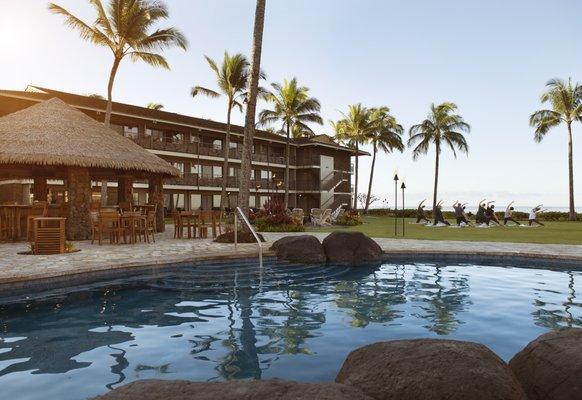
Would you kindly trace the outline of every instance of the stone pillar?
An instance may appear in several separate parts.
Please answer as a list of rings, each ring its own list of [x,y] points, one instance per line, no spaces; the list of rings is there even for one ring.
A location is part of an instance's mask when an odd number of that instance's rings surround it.
[[[78,168],[70,167],[67,172],[68,204],[68,216],[66,222],[66,235],[68,240],[84,240],[90,237],[91,228],[90,213],[89,209],[91,200],[91,184],[89,172],[86,168]]]
[[[48,191],[48,186],[46,177],[34,177],[33,190],[34,201],[47,201]]]
[[[157,175],[152,175],[148,180],[149,187],[148,189],[149,203],[158,205],[157,206],[156,225],[158,232],[164,232],[165,230],[164,211],[163,180],[161,176]]]
[[[108,181],[106,180],[102,180],[101,183],[101,206],[103,207],[107,206],[108,200],[108,192],[107,194]]]
[[[20,203],[24,205],[29,205],[31,204],[30,193],[31,185],[27,183],[22,185],[22,190],[21,201]]]
[[[121,176],[118,180],[118,203],[123,201],[132,202],[133,200],[133,180],[131,177]]]

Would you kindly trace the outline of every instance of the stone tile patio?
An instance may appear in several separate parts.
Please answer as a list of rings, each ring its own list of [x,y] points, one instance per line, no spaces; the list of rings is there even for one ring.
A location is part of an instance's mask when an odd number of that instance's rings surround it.
[[[94,272],[123,269],[147,265],[173,264],[206,260],[256,257],[258,253],[257,244],[239,244],[237,251],[232,244],[213,243],[211,239],[173,239],[170,228],[163,234],[156,237],[156,244],[117,245],[105,244],[101,246],[86,241],[74,243],[80,252],[63,255],[39,256],[16,254],[29,250],[27,243],[8,243],[0,244],[0,285],[50,278],[65,277]],[[476,256],[528,256],[548,259],[582,261],[582,245],[562,245],[480,242],[436,241],[378,238],[376,239],[386,254],[460,254]],[[264,235],[268,243],[263,244],[267,256],[272,254],[268,249],[273,241],[289,234],[283,233],[268,233]],[[319,239],[323,239],[328,233],[314,233]]]

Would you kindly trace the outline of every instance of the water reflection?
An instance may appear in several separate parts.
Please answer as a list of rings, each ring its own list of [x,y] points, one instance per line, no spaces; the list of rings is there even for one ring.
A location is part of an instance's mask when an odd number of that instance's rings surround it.
[[[70,393],[63,384],[61,398],[87,398],[136,379],[161,378],[202,380],[263,378],[277,376],[290,379],[304,379],[307,375],[331,380],[346,355],[354,346],[389,338],[408,338],[438,335],[486,342],[495,349],[496,344],[510,346],[509,356],[539,333],[539,328],[554,329],[563,326],[582,327],[582,304],[575,300],[581,273],[577,271],[562,272],[530,269],[437,264],[408,264],[355,268],[281,265],[267,264],[260,285],[257,267],[251,264],[185,269],[132,280],[130,285],[115,283],[67,294],[53,292],[44,298],[20,304],[0,306],[0,384],[16,393],[27,393],[28,398],[46,398],[42,384],[36,385],[34,376],[43,377],[40,382],[58,390],[65,376],[93,383]],[[495,341],[483,333],[484,326],[491,330],[499,327]],[[512,277],[507,289],[502,287],[503,280],[494,279],[510,273]]]

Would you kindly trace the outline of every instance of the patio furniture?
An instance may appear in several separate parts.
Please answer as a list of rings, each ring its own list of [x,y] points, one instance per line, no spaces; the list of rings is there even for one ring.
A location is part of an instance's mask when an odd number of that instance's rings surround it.
[[[321,219],[322,214],[322,210],[319,208],[312,208],[310,211],[310,216],[312,225],[314,226],[318,226]]]
[[[154,204],[149,204],[145,205],[141,205],[137,207],[138,209],[145,218],[146,221],[145,230],[146,237],[148,244],[150,235],[153,242],[155,243],[155,232],[157,232],[156,222],[156,218],[157,206]]]
[[[123,202],[119,202],[118,206],[122,213],[123,212],[133,211],[133,208],[131,202],[127,201],[121,201]]]
[[[184,229],[186,229],[188,239],[196,237],[197,220],[197,216],[193,212],[189,211],[177,211],[173,213],[174,221],[174,238],[184,238]]]
[[[342,216],[345,212],[345,208],[344,210],[341,205],[331,214],[330,220],[332,224],[336,223],[337,219]]]
[[[291,213],[291,217],[295,220],[299,221],[302,226],[304,223],[304,213],[303,209],[299,208],[294,208]]]
[[[140,211],[124,211],[120,216],[120,232],[123,237],[124,243],[128,243],[127,239],[129,236],[129,243],[135,244],[139,240],[147,241],[146,232],[146,217],[142,215]]]
[[[99,222],[97,232],[97,237],[99,245],[101,245],[103,236],[108,236],[111,244],[115,243],[119,243],[120,238],[121,234],[120,215],[117,211],[101,211],[99,214]]]
[[[34,203],[28,211],[27,216],[27,227],[26,229],[27,241],[31,242],[34,238],[33,237],[33,220],[38,217],[48,217],[48,203],[40,201]]]
[[[331,217],[332,211],[330,208],[326,208],[323,212],[320,219],[319,224],[321,226],[331,225]]]
[[[204,238],[208,238],[208,229],[211,228],[213,238],[215,238],[222,233],[222,229],[221,220],[222,215],[220,211],[201,211],[200,214],[198,227],[199,237]]]
[[[5,221],[7,225],[6,228],[8,235],[8,240],[14,241],[18,241],[22,236],[21,221],[23,212],[31,208],[32,206],[13,203],[7,203],[0,205],[0,209],[3,213],[5,217]]]
[[[66,218],[58,217],[36,217],[32,219],[32,227],[34,239],[33,254],[60,254],[65,253],[65,222]]]

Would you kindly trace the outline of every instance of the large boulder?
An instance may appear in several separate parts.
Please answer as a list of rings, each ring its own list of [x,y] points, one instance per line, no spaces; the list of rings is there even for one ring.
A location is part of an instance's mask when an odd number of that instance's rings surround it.
[[[356,388],[331,382],[327,383],[304,383],[275,379],[270,380],[211,382],[171,381],[159,380],[147,380],[137,381],[123,386],[96,398],[102,400],[234,400],[309,400],[315,399],[322,400],[372,400]]]
[[[530,400],[544,399],[551,400],[555,399],[566,400],[582,399],[582,329],[565,329],[544,334],[528,344],[525,348],[514,356],[508,364],[520,382]]]
[[[352,265],[378,263],[382,261],[383,255],[381,247],[373,240],[361,232],[352,232],[336,231],[327,236],[323,241],[323,245],[328,262],[335,263],[344,263]]]
[[[349,354],[336,378],[336,382],[351,385],[362,390],[366,394],[377,400],[434,400],[438,399],[459,400],[525,400],[526,396],[519,383],[509,368],[501,359],[485,346],[476,343],[448,340],[419,339],[415,340],[399,340],[372,344],[358,349]]]
[[[309,235],[302,235],[298,236],[288,236],[280,239],[273,243],[270,249],[275,251],[278,258],[294,263],[313,264],[325,263],[326,259],[323,246],[316,237]]]

